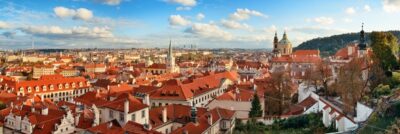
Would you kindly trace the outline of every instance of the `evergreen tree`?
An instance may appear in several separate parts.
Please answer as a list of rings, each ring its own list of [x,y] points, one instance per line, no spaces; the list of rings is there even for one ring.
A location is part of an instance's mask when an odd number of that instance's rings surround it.
[[[249,115],[250,118],[257,117],[261,117],[262,115],[262,113],[260,101],[258,96],[255,92],[251,105],[252,103],[252,106],[250,110]]]

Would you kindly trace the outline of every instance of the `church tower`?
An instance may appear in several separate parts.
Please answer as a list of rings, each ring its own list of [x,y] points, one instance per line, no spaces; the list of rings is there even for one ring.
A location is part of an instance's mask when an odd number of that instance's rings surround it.
[[[277,36],[277,32],[275,32],[275,34],[273,42],[273,51],[274,57],[279,57],[280,54],[278,53],[280,53],[278,47],[278,45],[279,41],[278,43],[279,40]]]
[[[357,56],[362,57],[366,54],[367,47],[367,44],[365,38],[365,33],[363,29],[364,25],[364,23],[362,23],[362,30],[360,32],[360,38],[358,46],[359,52],[358,54],[360,54]]]
[[[175,59],[173,55],[172,48],[172,43],[170,39],[169,47],[166,60],[166,66],[167,72],[174,73],[179,72],[179,68],[177,68],[175,63]]]

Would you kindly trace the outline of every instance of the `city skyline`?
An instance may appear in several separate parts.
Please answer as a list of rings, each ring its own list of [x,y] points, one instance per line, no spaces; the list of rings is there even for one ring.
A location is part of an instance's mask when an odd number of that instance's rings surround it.
[[[0,49],[30,49],[33,39],[35,43],[35,48],[130,48],[139,47],[148,48],[159,47],[166,48],[170,39],[173,40],[174,45],[180,46],[194,44],[201,48],[272,48],[272,41],[275,31],[279,32],[277,37],[282,38],[283,31],[287,31],[289,39],[295,46],[310,39],[344,33],[357,32],[361,30],[361,23],[365,23],[366,32],[375,31],[398,30],[400,19],[395,19],[400,16],[400,0],[345,0],[330,2],[313,0],[305,1],[289,1],[257,0],[250,2],[243,0],[230,1],[224,0],[94,0],[49,0],[44,2],[36,0],[28,1],[12,1],[0,0]],[[381,20],[385,20],[385,25],[381,24]]]

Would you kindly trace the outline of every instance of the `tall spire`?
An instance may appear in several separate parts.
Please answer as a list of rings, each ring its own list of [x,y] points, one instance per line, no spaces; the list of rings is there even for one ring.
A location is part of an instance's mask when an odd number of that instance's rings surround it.
[[[172,55],[172,41],[170,40],[168,52],[168,57],[171,57]]]
[[[360,32],[360,36],[359,45],[358,46],[360,50],[365,50],[367,46],[365,38],[364,25],[364,23],[362,23],[362,28],[361,26],[362,30]]]
[[[365,42],[365,33],[363,27],[364,29],[364,23],[362,23],[362,29],[360,33],[360,42]]]

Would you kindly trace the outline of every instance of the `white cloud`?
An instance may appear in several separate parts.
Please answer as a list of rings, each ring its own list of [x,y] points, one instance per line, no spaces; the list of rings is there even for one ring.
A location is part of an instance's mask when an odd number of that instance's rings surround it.
[[[234,20],[238,20],[238,21],[242,20],[246,20],[250,18],[251,16],[255,16],[262,17],[266,18],[267,16],[258,11],[246,9],[242,9],[240,8],[236,10],[236,12],[230,15],[230,19]]]
[[[271,27],[263,28],[263,32],[270,33],[275,33],[277,31],[277,27],[274,25],[269,26]]]
[[[344,18],[343,21],[347,23],[351,23],[353,20],[349,18]]]
[[[179,6],[181,7],[177,7],[176,10],[179,11],[188,11],[192,9],[191,7],[185,6]]]
[[[1,21],[0,22],[0,29],[10,28],[8,27],[10,27],[8,23]]]
[[[121,2],[121,0],[94,0],[100,2],[104,4],[111,5],[119,5]]]
[[[195,23],[189,28],[185,30],[185,32],[193,34],[204,38],[219,39],[228,40],[232,40],[233,36],[228,32],[224,31],[216,25],[215,24],[199,23]]]
[[[221,22],[222,26],[226,27],[224,28],[233,29],[245,29],[250,30],[250,28],[251,28],[248,24],[244,23],[243,24],[232,20],[224,20],[224,18]]]
[[[183,17],[179,15],[171,15],[169,18],[169,24],[172,26],[186,26],[190,24],[191,24],[191,22]]]
[[[39,36],[50,38],[110,38],[114,37],[114,36],[110,28],[106,27],[94,27],[92,28],[79,26],[71,28],[62,28],[58,26],[30,26],[26,27],[20,28],[20,30],[26,33],[34,35]]]
[[[333,18],[327,17],[321,16],[323,17],[319,17],[312,19],[307,19],[307,21],[311,21],[324,25],[329,25],[334,23],[335,22]]]
[[[62,18],[69,18],[71,17],[75,19],[79,19],[82,20],[87,21],[93,18],[93,14],[92,11],[85,8],[81,8],[74,10],[76,9],[70,9],[65,7],[57,6],[59,7],[55,7],[53,10],[56,16]]]
[[[355,14],[356,12],[355,8],[354,7],[350,7],[345,10],[346,14],[351,15]]]
[[[86,21],[91,19],[93,18],[93,14],[92,11],[89,10],[85,8],[80,8],[76,10],[76,16],[75,14],[74,18],[84,20]]]
[[[198,20],[202,20],[206,17],[205,16],[203,13],[199,13],[199,15],[198,13],[196,17],[197,19]]]
[[[70,17],[75,16],[76,13],[75,10],[63,7],[62,7],[58,6],[60,7],[55,7],[53,10],[56,16],[62,18],[66,18]]]
[[[364,11],[366,12],[370,12],[371,11],[371,7],[368,5],[364,5]]]
[[[288,31],[300,32],[300,33],[316,35],[321,36],[333,35],[336,34],[349,32],[348,30],[342,29],[337,29],[324,27],[316,26],[312,26],[308,27],[301,27],[289,28]]]
[[[196,6],[197,3],[196,0],[165,0],[168,2],[173,3],[180,4],[184,6],[190,6],[188,7]]]
[[[383,8],[385,12],[391,13],[395,13],[400,12],[400,0],[383,0]]]

